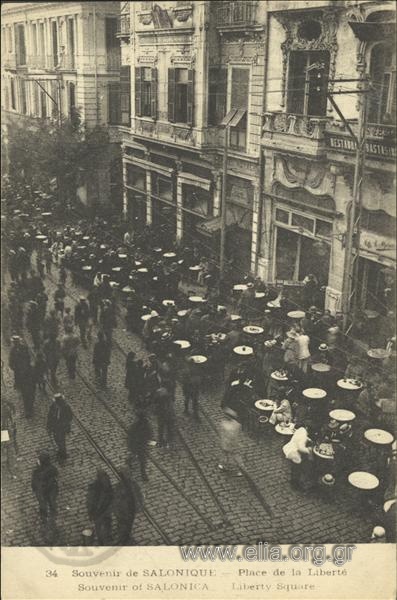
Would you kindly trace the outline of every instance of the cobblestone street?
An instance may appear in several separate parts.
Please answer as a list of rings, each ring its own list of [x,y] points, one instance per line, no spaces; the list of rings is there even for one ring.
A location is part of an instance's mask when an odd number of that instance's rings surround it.
[[[151,447],[149,456],[148,483],[141,482],[137,464],[132,469],[144,495],[145,512],[140,512],[134,524],[133,539],[139,545],[201,543],[253,543],[260,540],[272,543],[354,543],[367,541],[371,532],[371,523],[359,516],[343,497],[328,503],[318,497],[293,490],[289,482],[289,465],[281,452],[285,439],[273,431],[268,431],[258,440],[244,434],[243,458],[248,477],[236,478],[220,472],[217,466],[220,452],[216,427],[222,415],[220,406],[222,387],[220,382],[207,388],[200,401],[200,423],[183,414],[182,389],[177,385],[176,404],[179,433],[175,446],[171,449]],[[96,451],[98,447],[110,463],[120,468],[127,461],[126,429],[134,417],[124,386],[124,366],[126,352],[132,349],[143,358],[147,353],[139,337],[129,333],[123,327],[123,318],[119,316],[114,339],[107,391],[95,387],[90,348],[80,348],[77,379],[71,382],[62,363],[59,369],[59,388],[69,401],[75,416],[68,442],[69,457],[65,465],[60,467],[59,509],[56,530],[43,530],[40,525],[37,503],[31,491],[30,480],[38,449],[47,448],[56,455],[45,428],[46,415],[52,390],[37,393],[34,418],[28,422],[22,415],[21,402],[13,388],[9,369],[5,367],[3,392],[5,397],[16,403],[19,453],[16,459],[10,450],[10,470],[3,468],[3,492],[2,519],[4,543],[11,545],[78,545],[82,539],[82,532],[89,524],[85,506],[86,486],[94,477],[96,468],[100,466],[106,469],[112,481],[116,481],[115,473]],[[68,287],[67,305],[72,306],[82,289]],[[46,287],[50,298],[55,288],[54,283],[47,278]],[[79,423],[92,435],[93,446]],[[157,522],[159,529],[154,528],[150,516]],[[167,541],[160,534],[165,532]],[[8,359],[4,351],[4,363]]]

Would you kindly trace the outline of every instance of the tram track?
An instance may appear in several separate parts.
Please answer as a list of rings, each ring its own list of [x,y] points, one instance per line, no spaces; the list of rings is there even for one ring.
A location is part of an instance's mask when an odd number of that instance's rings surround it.
[[[218,510],[222,517],[222,522],[216,525],[216,529],[223,525],[230,527],[231,524],[227,515],[227,511],[218,498],[202,469],[198,461],[180,430],[180,428],[176,428],[177,434],[182,446],[185,450],[216,505]],[[261,493],[256,483],[246,469],[241,469],[249,488],[256,498],[265,512],[267,517],[273,518],[273,511]],[[204,417],[216,439],[219,440],[218,432],[211,419],[201,405],[198,410]],[[119,417],[102,397],[100,400],[107,410],[123,429],[125,428]],[[118,341],[113,338],[112,343],[126,359],[127,353]],[[70,286],[65,286],[67,295],[72,299],[78,301],[78,295],[70,291]],[[117,317],[122,318],[119,306],[116,303]],[[91,388],[91,393],[93,393],[98,397],[96,390],[92,391],[92,387],[85,379],[85,384]],[[79,377],[84,380],[80,372],[78,372]],[[49,276],[55,285],[53,277]],[[154,461],[150,456],[149,460]],[[208,523],[208,526],[214,527]],[[135,336],[140,340],[139,336]]]

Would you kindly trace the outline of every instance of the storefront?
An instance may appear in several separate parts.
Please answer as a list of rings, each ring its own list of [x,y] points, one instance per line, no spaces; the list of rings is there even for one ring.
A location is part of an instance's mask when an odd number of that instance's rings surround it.
[[[236,272],[236,276],[242,277],[246,275],[250,272],[251,264],[252,226],[253,196],[253,189],[251,181],[230,175],[227,182],[227,205],[226,222],[227,226],[226,241],[226,259],[231,262]]]
[[[132,224],[134,231],[141,231],[146,225],[146,173],[144,169],[131,164],[127,164],[127,178],[126,182],[127,192],[127,215],[128,221]]]
[[[273,281],[281,281],[291,283],[302,282],[308,274],[314,274],[320,286],[328,286],[331,256],[331,248],[333,233],[333,203],[332,199],[317,201],[317,210],[313,203],[313,198],[308,194],[304,194],[311,197],[305,203],[305,198],[294,190],[288,190],[279,184],[276,189],[277,195],[273,196],[273,253],[272,276]]]
[[[164,241],[168,245],[174,242],[176,234],[176,205],[174,200],[173,185],[171,177],[167,177],[155,172],[151,172],[152,192],[152,224],[156,229],[161,230]]]
[[[183,204],[183,239],[185,244],[198,246],[200,250],[204,255],[208,255],[210,249],[208,246],[207,240],[202,237],[200,225],[211,215],[212,200],[209,183],[207,189],[195,185],[183,184],[182,190]]]

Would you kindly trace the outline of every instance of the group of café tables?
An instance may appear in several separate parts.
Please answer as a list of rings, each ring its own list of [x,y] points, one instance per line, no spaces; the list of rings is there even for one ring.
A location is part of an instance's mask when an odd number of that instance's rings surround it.
[[[354,425],[356,418],[354,411],[354,403],[363,386],[361,382],[350,378],[341,378],[335,382],[338,393],[338,406],[329,411],[328,420],[333,423]],[[111,286],[122,293],[122,297],[127,298],[136,292],[136,276],[151,277],[150,269],[144,264],[144,260],[134,260],[132,275],[128,275],[128,281],[123,280],[120,275],[126,272],[126,266],[131,262],[128,253],[119,252],[117,256],[118,263],[111,268]],[[384,465],[385,460],[390,453],[394,438],[388,431],[376,428],[368,428],[363,433],[363,440],[367,446],[369,454],[380,460],[378,464]],[[233,348],[233,354],[238,360],[250,359],[255,355],[258,344],[263,344],[264,328],[255,324],[245,324],[242,329],[245,342]],[[379,474],[366,471],[352,471],[347,478],[351,487],[358,491],[367,492],[376,490],[380,486]],[[263,426],[268,425],[273,412],[277,406],[276,401],[269,399],[255,399],[253,403],[252,412],[261,432],[267,430]],[[328,392],[320,386],[304,389],[302,394],[307,402],[319,405],[327,400]],[[327,363],[313,363],[311,368],[315,383],[325,382],[332,368]],[[330,471],[328,464],[335,460],[333,451],[322,452],[320,445],[314,445],[313,453],[320,463],[325,463],[324,471]],[[286,422],[276,422],[274,429],[280,436],[289,437],[295,433],[295,423],[291,420]],[[183,263],[173,251],[163,252],[161,248],[154,248],[154,253],[162,256],[165,261],[177,262],[179,266]],[[382,360],[389,355],[382,347],[368,350],[368,357],[376,361]],[[198,293],[188,296],[188,308],[193,308],[206,303],[206,299]],[[176,339],[172,342],[186,355],[190,353],[192,343],[187,339]],[[292,310],[287,315],[291,325],[298,323],[306,314],[301,310]],[[270,377],[274,382],[284,384],[288,382],[288,375],[282,371],[274,371]],[[200,366],[207,364],[208,356],[202,354],[189,355],[189,360]],[[93,276],[93,267],[87,260],[80,268],[85,276]],[[247,289],[247,284],[234,284],[233,293],[235,298]],[[201,269],[200,265],[192,265],[188,269],[192,278],[196,278]],[[261,303],[265,297],[265,292],[255,291],[254,299],[258,301],[258,305],[265,309]],[[279,308],[278,298],[266,303],[269,310]],[[162,301],[163,307],[175,306],[175,300],[165,297]],[[82,241],[78,250],[85,251],[89,236],[82,236]],[[144,323],[154,315],[150,310],[140,317]],[[47,238],[41,233],[36,236],[37,243],[45,243]],[[214,342],[222,342],[222,333],[214,332]],[[187,308],[177,311],[178,317],[183,317],[188,312]],[[231,321],[241,320],[241,316],[237,314],[230,314]],[[48,213],[42,215],[44,219],[52,215]],[[104,252],[108,246],[102,245],[101,248]]]

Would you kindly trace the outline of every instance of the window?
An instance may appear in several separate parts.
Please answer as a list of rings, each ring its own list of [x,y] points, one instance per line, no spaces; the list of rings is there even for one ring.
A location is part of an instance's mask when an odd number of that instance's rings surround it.
[[[75,84],[71,82],[69,84],[69,115],[71,120],[73,120],[76,116],[76,95]]]
[[[168,118],[170,122],[185,123],[189,125],[193,125],[194,74],[194,71],[189,69],[168,69]]]
[[[230,109],[237,109],[244,112],[239,115],[240,117],[238,123],[230,129],[230,147],[239,150],[246,150],[247,120],[248,101],[249,89],[249,69],[245,68],[241,68],[233,67],[231,75],[231,88]]]
[[[38,116],[39,112],[38,106],[39,100],[39,96],[38,91],[39,89],[37,84],[35,81],[31,81],[32,102],[32,115],[34,116]]]
[[[121,124],[130,126],[131,102],[131,89],[130,72],[131,74],[130,66],[121,66],[120,69],[120,108]]]
[[[67,24],[68,29],[67,33],[68,37],[68,54],[70,66],[72,68],[74,68],[75,50],[75,39],[74,20],[72,19],[68,19]]]
[[[326,94],[327,88],[326,81],[329,71],[329,52],[325,51],[291,51],[289,58],[289,68],[287,98],[287,112],[299,115],[318,116],[326,116],[327,99]]]
[[[127,164],[127,185],[134,187],[145,192],[146,188],[146,171],[138,167],[134,166],[130,164]]]
[[[312,233],[314,232],[314,220],[303,216],[298,214],[293,213],[291,223],[293,227],[297,227],[304,230],[304,231]]]
[[[38,45],[39,49],[39,53],[43,60],[44,60],[45,54],[45,42],[44,27],[44,23],[40,22],[42,23],[39,23],[38,38],[39,42]]]
[[[46,95],[44,91],[40,91],[40,98],[41,112],[41,116],[43,119],[47,118],[47,100]]]
[[[315,234],[320,237],[331,238],[332,234],[332,223],[324,220],[316,219]]]
[[[110,83],[108,86],[108,125],[117,125],[121,124],[121,114],[120,91],[120,85],[117,83]]]
[[[53,65],[56,67],[58,64],[58,28],[56,20],[51,22],[52,43]]]
[[[286,211],[279,208],[277,208],[276,211],[276,221],[280,222],[281,223],[288,224],[289,222],[289,213]]]
[[[15,85],[15,81],[14,79],[10,79],[11,98],[11,108],[14,110],[16,110],[16,102]]]
[[[143,116],[157,118],[157,69],[148,67],[135,67],[135,112],[136,116]]]
[[[220,123],[226,114],[227,86],[227,68],[221,67],[211,67],[209,70],[209,89],[208,112],[208,125],[216,125]]]
[[[20,81],[20,105],[21,113],[23,114],[27,114],[27,110],[26,89],[26,85],[25,80],[21,78]]]
[[[20,66],[26,66],[26,56],[25,33],[25,29],[23,25],[18,25],[16,30],[17,36],[17,64]]]
[[[119,69],[121,61],[121,52],[120,43],[117,37],[118,23],[117,18],[105,18],[105,33],[106,45],[107,67],[109,69]]]
[[[392,46],[384,43],[374,45],[371,54],[370,71],[371,79],[374,89],[369,98],[368,122],[375,123],[387,124],[396,122],[396,75],[395,52]]]
[[[38,24],[34,23],[32,25],[32,54],[33,56],[37,56],[38,52],[37,39],[37,25]]]

